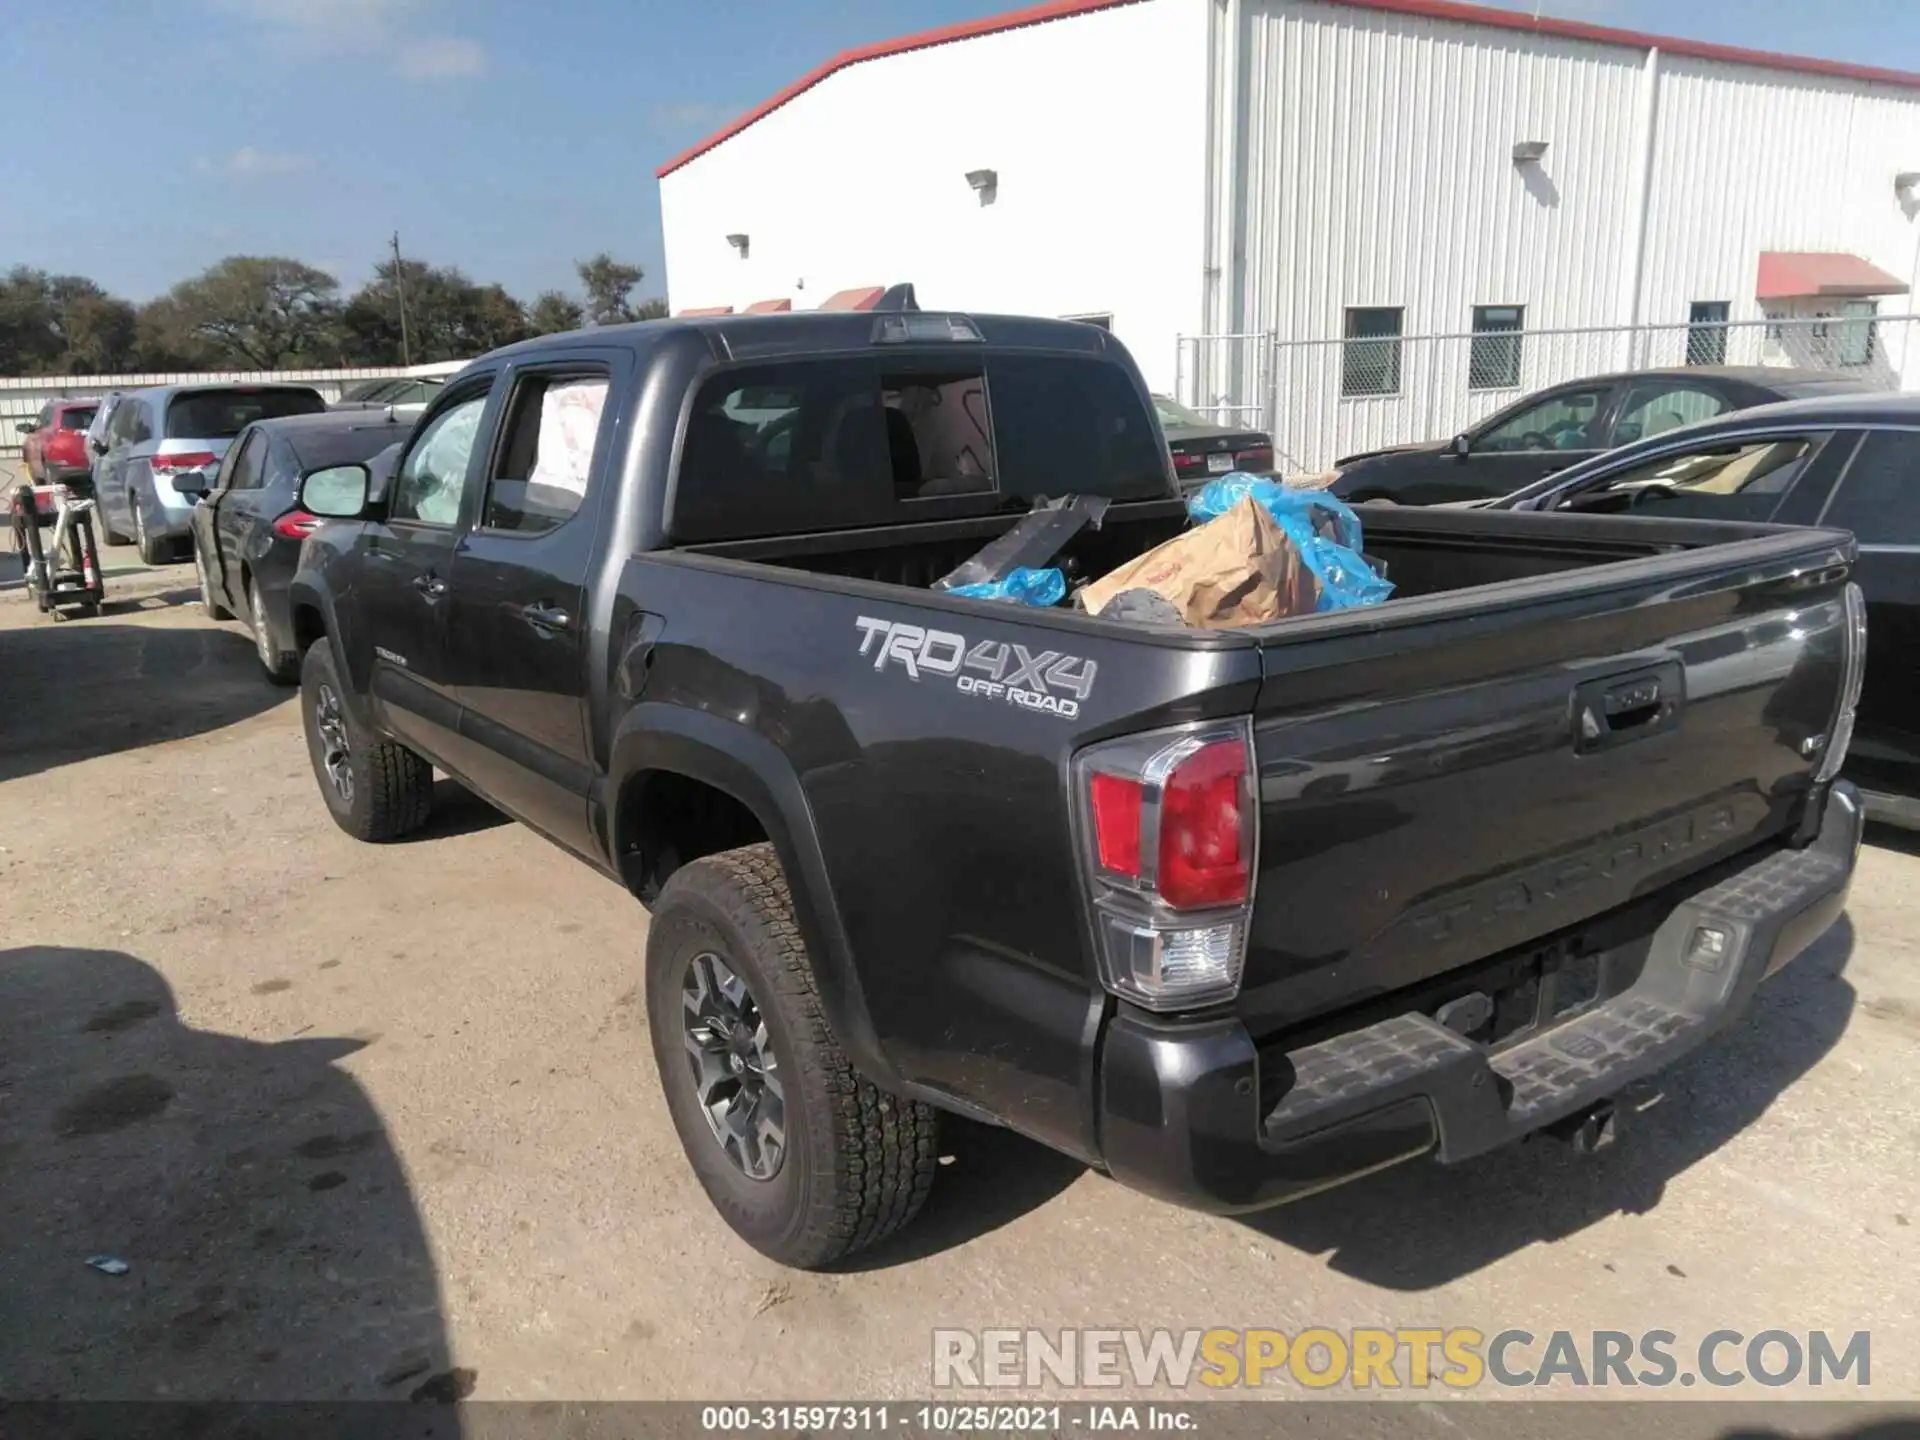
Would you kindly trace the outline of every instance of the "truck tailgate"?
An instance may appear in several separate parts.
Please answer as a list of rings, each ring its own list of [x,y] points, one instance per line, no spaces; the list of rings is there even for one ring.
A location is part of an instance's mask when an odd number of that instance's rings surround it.
[[[1320,617],[1262,633],[1263,679],[1254,722],[1261,808],[1257,889],[1241,1003],[1242,1016],[1258,1037],[1560,932],[1786,829],[1802,811],[1843,684],[1847,536],[1801,530],[1404,601],[1381,609]]]

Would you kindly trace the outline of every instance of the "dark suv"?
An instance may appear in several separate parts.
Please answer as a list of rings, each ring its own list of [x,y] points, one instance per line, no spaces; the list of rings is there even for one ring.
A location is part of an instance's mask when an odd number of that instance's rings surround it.
[[[1388,499],[1404,505],[1423,505],[1497,498],[1603,452],[1726,413],[1790,399],[1858,393],[1871,389],[1863,381],[1843,373],[1768,367],[1681,367],[1592,377],[1559,385],[1517,401],[1448,440],[1384,449],[1339,459],[1332,492],[1350,501]]]
[[[1496,502],[1499,508],[1804,524],[1854,531],[1860,551],[1854,574],[1869,607],[1867,667],[1846,773],[1862,787],[1873,818],[1920,828],[1920,686],[1915,661],[1920,655],[1920,394],[1879,395],[1799,401],[1761,407],[1663,435],[1608,455]]]

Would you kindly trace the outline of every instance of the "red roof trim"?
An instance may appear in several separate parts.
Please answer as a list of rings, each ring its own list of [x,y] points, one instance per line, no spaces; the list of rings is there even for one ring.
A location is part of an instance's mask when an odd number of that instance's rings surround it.
[[[1536,20],[1522,12],[1445,0],[1332,0],[1352,7],[1641,49],[1658,48],[1665,54],[1827,77],[1879,83],[1920,90],[1920,73],[1756,50],[1546,17]],[[662,179],[844,69],[863,62],[1132,4],[1140,0],[1054,0],[1040,5],[842,51],[744,115],[665,163],[656,173]]]
[[[1859,297],[1907,294],[1908,284],[1858,256],[1841,252],[1762,252],[1759,261],[1756,298],[1762,300],[1820,297]]]
[[[792,301],[788,298],[759,300],[746,306],[743,313],[751,314],[782,313],[792,311]]]
[[[885,293],[885,287],[879,286],[849,288],[836,292],[825,300],[818,308],[823,311],[867,311],[873,309]]]
[[[685,318],[723,316],[734,313],[734,307],[730,306],[716,306],[687,308],[676,312],[676,318]]]

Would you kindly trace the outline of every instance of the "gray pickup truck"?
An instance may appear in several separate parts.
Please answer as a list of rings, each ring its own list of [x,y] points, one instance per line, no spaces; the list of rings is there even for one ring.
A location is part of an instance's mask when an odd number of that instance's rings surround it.
[[[763,1252],[796,1266],[828,1265],[909,1221],[934,1181],[940,1112],[1002,1124],[1161,1197],[1220,1212],[1256,1209],[1422,1154],[1456,1162],[1544,1128],[1593,1144],[1611,1135],[1613,1095],[1702,1043],[1841,912],[1862,830],[1857,796],[1836,779],[1859,690],[1865,627],[1846,534],[1751,525],[1451,510],[1369,513],[1365,543],[1398,588],[1388,603],[1222,632],[1151,626],[949,595],[928,587],[1028,513],[1037,496],[1072,492],[1110,502],[1058,559],[1070,577],[1097,577],[1188,523],[1162,434],[1137,370],[1111,336],[1083,324],[911,312],[676,320],[547,337],[486,356],[446,383],[381,482],[355,466],[308,479],[302,508],[320,517],[290,590],[312,769],[333,818],[362,840],[396,840],[425,819],[434,768],[458,778],[649,905],[644,979],[655,1060],[689,1162],[726,1221]],[[566,965],[566,951],[518,938],[528,963]]]

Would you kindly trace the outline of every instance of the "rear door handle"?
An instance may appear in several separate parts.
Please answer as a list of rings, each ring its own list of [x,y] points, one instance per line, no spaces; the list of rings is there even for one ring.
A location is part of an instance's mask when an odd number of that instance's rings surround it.
[[[438,577],[430,574],[416,576],[412,582],[415,588],[430,600],[437,600],[446,594],[448,587],[446,582]]]
[[[540,630],[554,633],[566,631],[570,627],[571,617],[564,609],[542,603],[533,603],[521,606],[519,614],[531,625]]]

